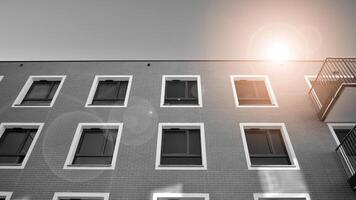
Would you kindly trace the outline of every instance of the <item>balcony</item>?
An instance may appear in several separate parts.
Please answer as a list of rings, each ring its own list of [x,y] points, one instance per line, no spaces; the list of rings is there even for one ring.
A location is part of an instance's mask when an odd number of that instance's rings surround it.
[[[355,191],[356,189],[356,125],[345,137],[341,142],[339,146],[335,149],[343,165],[345,170],[348,177],[348,181],[351,186]]]
[[[319,119],[326,122],[356,122],[356,58],[327,58],[324,62],[320,71],[316,78],[312,83],[312,87],[309,92],[317,110]]]

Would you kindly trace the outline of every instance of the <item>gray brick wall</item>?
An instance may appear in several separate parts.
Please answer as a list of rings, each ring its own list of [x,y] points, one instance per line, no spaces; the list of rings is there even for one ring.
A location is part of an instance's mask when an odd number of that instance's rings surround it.
[[[193,193],[209,193],[212,200],[253,200],[253,193],[274,192],[309,193],[312,200],[350,200],[356,198],[355,194],[348,186],[345,173],[334,151],[336,144],[326,124],[318,120],[315,110],[307,93],[308,89],[304,76],[316,74],[321,66],[321,62],[290,62],[283,65],[265,62],[155,62],[148,68],[145,62],[25,62],[22,68],[18,63],[0,62],[0,75],[5,76],[0,83],[0,122],[44,122],[45,125],[26,166],[25,169],[0,169],[0,191],[13,191],[13,199],[52,199],[54,192],[110,192],[110,199],[131,200],[151,199],[153,192],[171,191]],[[158,122],[203,122],[205,126],[208,170],[192,171],[179,171],[155,170],[155,160]],[[239,122],[281,122],[285,123],[301,169],[297,170],[248,170],[239,126]],[[63,166],[77,126],[81,122],[123,122],[124,126],[115,170],[63,170]],[[279,108],[235,108],[230,79],[232,74],[268,75],[278,102]],[[160,108],[161,78],[167,74],[175,75],[186,74],[201,75],[203,103],[203,108]],[[84,108],[95,75],[133,75],[133,82],[127,108]],[[53,108],[11,108],[12,104],[26,81],[30,75],[68,75]],[[148,115],[151,110],[154,114]]]

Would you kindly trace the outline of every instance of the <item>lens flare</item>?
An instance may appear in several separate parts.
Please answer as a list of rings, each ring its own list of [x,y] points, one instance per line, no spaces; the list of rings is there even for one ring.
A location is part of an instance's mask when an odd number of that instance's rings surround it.
[[[269,45],[266,50],[266,56],[267,60],[279,61],[283,61],[290,60],[291,58],[291,53],[289,47],[285,43],[281,42],[276,42]]]

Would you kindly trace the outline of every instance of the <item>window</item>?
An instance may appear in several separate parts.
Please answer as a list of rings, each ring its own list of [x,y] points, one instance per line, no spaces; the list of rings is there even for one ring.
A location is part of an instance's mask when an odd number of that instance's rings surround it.
[[[356,124],[356,123],[328,123],[328,126],[338,146],[339,145],[341,141],[342,142],[344,138],[351,130]]]
[[[128,101],[132,80],[132,76],[112,76],[100,75],[95,77],[92,87],[87,100],[86,107],[126,107]]]
[[[0,200],[10,200],[11,196],[12,196],[12,192],[0,192]]]
[[[202,101],[200,77],[199,75],[164,75],[162,79],[161,103],[161,107],[202,107]]]
[[[70,150],[65,163],[64,169],[114,169],[120,141],[122,129],[122,123],[80,123],[75,134]]]
[[[240,125],[245,151],[248,167],[250,169],[299,169],[299,167],[290,141],[284,123],[241,123]]]
[[[304,77],[306,81],[309,88],[310,89],[311,89],[317,76],[315,75],[305,75]],[[315,101],[319,108],[319,110],[322,106],[319,99],[314,90],[311,91],[311,92],[313,100]]]
[[[209,194],[205,193],[153,193],[153,200],[209,200]]]
[[[109,200],[109,193],[84,193],[72,192],[74,193],[68,192],[56,192],[52,200]]]
[[[278,106],[269,80],[267,76],[261,75],[232,75],[231,80],[233,91],[236,107],[276,107]]]
[[[12,107],[52,107],[55,100],[56,99],[65,79],[65,76],[30,76],[25,85],[16,99]]]
[[[204,127],[202,123],[159,123],[158,137],[156,159],[156,169],[207,169],[206,162],[205,140]]]
[[[2,123],[0,126],[0,169],[22,169],[24,168],[31,153],[33,149],[38,137],[43,126],[43,123]]]
[[[310,198],[309,194],[305,193],[254,193],[254,200],[310,200]]]

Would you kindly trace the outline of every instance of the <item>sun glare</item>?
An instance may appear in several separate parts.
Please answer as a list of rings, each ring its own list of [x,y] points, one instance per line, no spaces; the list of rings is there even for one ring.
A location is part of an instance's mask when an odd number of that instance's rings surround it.
[[[285,43],[277,42],[278,43],[273,43],[268,46],[266,52],[266,56],[268,60],[279,61],[285,61],[290,59],[291,57],[290,49],[289,48]]]

